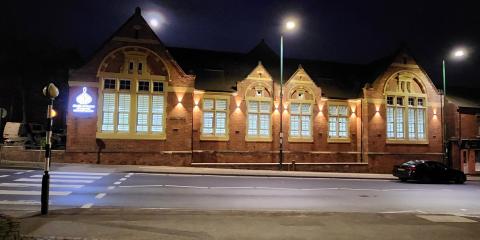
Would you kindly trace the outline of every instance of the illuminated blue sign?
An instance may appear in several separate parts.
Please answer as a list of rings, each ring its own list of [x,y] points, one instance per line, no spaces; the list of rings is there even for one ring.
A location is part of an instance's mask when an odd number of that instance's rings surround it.
[[[92,102],[92,98],[87,92],[87,88],[85,87],[83,87],[83,92],[76,97],[76,104],[73,104],[72,106],[73,108],[73,112],[86,113],[93,113],[96,105],[90,104]]]

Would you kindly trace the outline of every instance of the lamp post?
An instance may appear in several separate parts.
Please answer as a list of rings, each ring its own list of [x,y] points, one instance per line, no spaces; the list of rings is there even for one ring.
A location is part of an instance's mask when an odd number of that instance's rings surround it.
[[[283,102],[283,33],[280,38],[280,101],[279,105],[280,111],[280,125],[279,138],[280,136],[279,143],[279,170],[283,170],[283,109],[284,111]],[[296,27],[296,23],[294,21],[290,20],[285,23],[285,29],[288,30],[292,30]]]
[[[442,110],[443,139],[443,151],[444,163],[447,163],[448,159],[448,150],[447,145],[448,143],[446,131],[446,124],[445,120],[446,108],[446,98],[447,94],[446,87],[446,61],[444,58],[442,61],[442,83],[443,87]],[[466,56],[466,52],[467,51],[462,48],[457,48],[459,49],[456,49],[452,52],[450,57],[453,59],[458,59],[456,60],[462,59]]]
[[[50,169],[51,151],[52,123],[53,113],[54,112],[53,107],[53,102],[55,98],[59,95],[59,90],[52,82],[43,88],[43,93],[48,99],[47,115],[46,132],[45,157],[44,174],[42,178],[41,199],[41,214],[45,216],[48,212],[49,194],[49,184],[50,180],[49,171]]]

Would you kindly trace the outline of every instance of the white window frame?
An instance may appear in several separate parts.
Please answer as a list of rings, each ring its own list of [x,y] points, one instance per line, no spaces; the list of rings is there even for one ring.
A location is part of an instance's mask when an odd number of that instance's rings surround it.
[[[202,113],[201,116],[201,127],[200,140],[211,141],[227,141],[229,138],[229,112],[230,96],[207,95],[203,97],[201,104]],[[204,119],[206,113],[212,113],[212,133],[205,133],[204,129],[205,125]],[[225,114],[225,131],[223,134],[217,133],[218,114]],[[205,103],[207,99],[213,101],[212,109],[205,109]],[[218,109],[216,104],[220,101],[226,101],[225,109]]]
[[[427,97],[423,94],[403,94],[387,93],[385,99],[386,110],[385,114],[386,118],[386,137],[387,143],[428,143],[427,109]],[[403,99],[403,104],[399,105],[398,98]],[[422,106],[418,104],[420,98],[423,102]],[[393,103],[389,103],[389,98],[393,98]],[[403,113],[400,118],[399,113]],[[411,103],[413,98],[413,106]],[[393,127],[389,126],[393,123]],[[403,132],[399,131],[401,128]],[[392,116],[390,112],[393,112]],[[421,131],[423,128],[423,134]]]
[[[267,97],[248,97],[246,100],[247,104],[246,125],[246,141],[260,141],[258,142],[267,141],[272,141],[272,99]],[[260,135],[261,116],[268,116],[269,123],[268,126],[268,135]],[[256,117],[256,126],[257,126],[256,130],[257,134],[250,134],[249,130],[250,128],[250,115],[254,115],[258,117]],[[260,105],[262,102],[268,104],[269,108],[269,112],[261,112],[261,108]],[[256,112],[251,112],[251,107],[253,103],[258,103],[258,108]]]
[[[328,129],[328,142],[350,142],[350,117],[351,111],[348,102],[333,101],[331,102],[329,101],[327,105],[327,115],[328,117],[327,121]],[[345,120],[345,136],[340,136],[340,128],[342,123],[342,119]],[[345,107],[345,114],[340,114],[338,108],[341,107]],[[336,108],[336,112],[334,114],[331,110],[331,106]],[[332,128],[331,124],[334,124],[335,128],[334,131]],[[333,131],[336,133],[332,134]],[[333,122],[331,121],[336,120]]]
[[[307,100],[299,100],[291,99],[289,105],[289,128],[288,135],[289,133],[288,141],[295,142],[305,142],[303,141],[309,142],[313,141],[313,105],[314,107],[313,101]],[[292,135],[292,117],[298,117],[298,126],[299,136]],[[303,117],[308,117],[309,122],[307,127],[309,132],[307,136],[303,134],[304,130],[304,121]],[[292,111],[292,105],[297,104],[299,105],[299,111],[300,112],[296,113]],[[309,112],[305,114],[302,110],[302,106],[307,105],[309,106]]]

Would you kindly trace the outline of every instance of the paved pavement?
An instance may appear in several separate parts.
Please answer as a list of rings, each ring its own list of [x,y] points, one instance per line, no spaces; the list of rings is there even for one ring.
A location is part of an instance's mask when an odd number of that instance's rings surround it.
[[[205,240],[214,239],[240,239],[244,240],[279,239],[340,239],[370,240],[405,239],[431,239],[440,240],[463,239],[478,239],[480,224],[477,218],[439,215],[405,214],[336,213],[279,212],[237,211],[180,211],[148,209],[144,210],[120,209],[74,209],[70,210],[55,211],[45,218],[40,216],[21,219],[21,233],[28,236],[50,236],[56,239],[113,239],[117,240],[128,239],[178,239],[182,240],[199,239]]]

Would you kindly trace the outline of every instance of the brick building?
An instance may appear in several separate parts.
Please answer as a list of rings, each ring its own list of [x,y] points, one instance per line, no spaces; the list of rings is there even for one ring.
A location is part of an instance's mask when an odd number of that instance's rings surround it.
[[[480,100],[478,96],[474,94],[472,95],[464,94],[469,91],[476,92],[471,89],[454,89],[451,91],[447,92],[446,103],[446,116],[447,130],[446,134],[448,142],[449,158],[453,167],[461,170],[469,174],[480,174]]]
[[[280,107],[279,56],[263,40],[248,53],[238,53],[166,47],[150,28],[137,9],[134,15],[116,31],[85,65],[71,73],[67,123],[68,131],[66,157],[67,161],[104,163],[275,169],[279,160],[280,111],[283,111],[284,153],[285,169],[294,160],[298,170],[377,172],[390,172],[393,165],[409,159],[442,160],[441,95],[425,72],[404,48],[391,55],[366,65],[349,64],[297,59],[285,59],[284,105]]]

